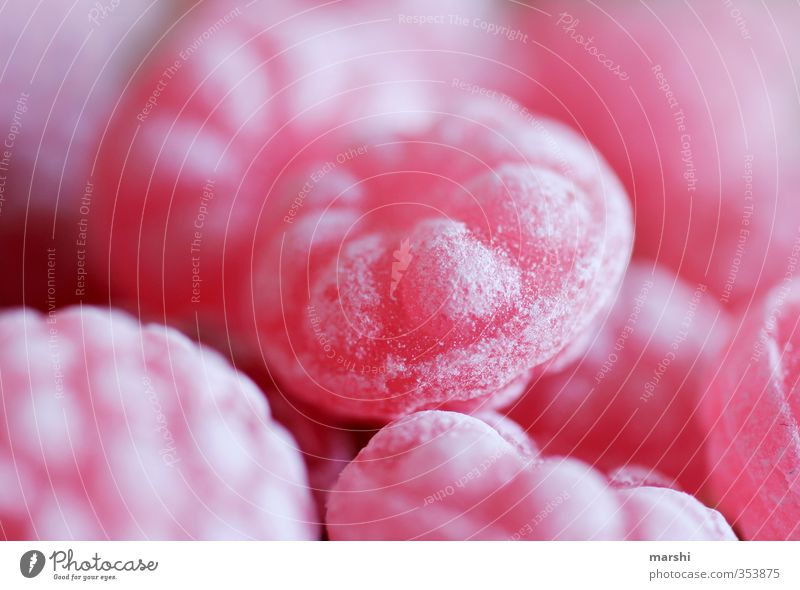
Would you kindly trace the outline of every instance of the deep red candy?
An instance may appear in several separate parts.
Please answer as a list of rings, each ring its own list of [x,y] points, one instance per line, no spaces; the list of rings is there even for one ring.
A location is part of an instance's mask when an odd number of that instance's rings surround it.
[[[479,31],[463,37],[398,23],[397,14],[420,9],[418,3],[360,3],[354,8],[340,2],[311,6],[307,3],[289,2],[206,2],[192,10],[163,41],[133,83],[113,118],[100,153],[90,249],[94,272],[111,283],[115,304],[136,310],[138,314],[176,325],[210,343],[239,347],[238,307],[252,271],[249,262],[257,221],[277,175],[302,152],[305,160],[333,155],[310,155],[304,146],[347,121],[358,119],[359,127],[369,129],[374,113],[392,112],[392,125],[399,130],[412,126],[448,86],[442,80],[468,73],[475,83],[489,87],[498,70],[488,56],[491,38]],[[459,11],[493,11],[491,2],[459,2]],[[473,58],[459,46],[481,53]]]

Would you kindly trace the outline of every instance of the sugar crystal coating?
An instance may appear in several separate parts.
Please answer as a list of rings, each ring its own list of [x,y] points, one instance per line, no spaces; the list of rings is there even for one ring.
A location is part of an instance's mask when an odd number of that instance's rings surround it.
[[[284,167],[295,160],[307,143],[350,120],[369,130],[373,113],[392,113],[384,122],[402,130],[417,125],[442,91],[441,79],[463,73],[479,84],[490,86],[500,71],[490,59],[492,39],[478,30],[468,36],[416,31],[386,15],[419,10],[418,0],[404,0],[391,8],[377,3],[357,3],[356,7],[339,2],[312,5],[288,0],[277,3],[202,2],[192,8],[157,46],[132,81],[111,119],[98,156],[92,229],[88,247],[92,275],[110,284],[113,303],[178,327],[213,345],[239,346],[237,305],[251,269],[248,256],[252,249],[255,225],[269,190]],[[496,6],[486,0],[461,0],[458,9],[490,15]],[[453,51],[457,47],[468,48],[480,55]]]
[[[431,111],[427,128],[418,133],[375,132],[376,122],[366,135],[346,128],[319,141],[321,153],[347,153],[347,145],[369,145],[357,157],[327,168],[324,161],[290,170],[269,197],[267,211],[253,257],[253,286],[242,308],[258,329],[259,344],[279,379],[293,393],[329,413],[382,422],[415,410],[487,400],[560,352],[587,327],[616,290],[628,259],[632,231],[628,206],[620,185],[590,146],[558,124],[543,120],[532,124],[481,99],[454,99],[444,112]]]

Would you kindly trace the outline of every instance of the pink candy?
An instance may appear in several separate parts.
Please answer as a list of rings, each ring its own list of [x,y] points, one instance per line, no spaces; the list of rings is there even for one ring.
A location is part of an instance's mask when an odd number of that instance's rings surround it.
[[[327,522],[330,538],[342,540],[601,540],[735,540],[735,535],[719,513],[703,506],[691,496],[664,487],[622,487],[578,460],[562,458],[545,458],[510,425],[492,427],[477,418],[449,412],[429,411],[411,415],[385,427],[343,472],[329,500]]]
[[[800,376],[800,281],[796,280],[778,285],[762,303],[754,307],[734,339],[718,370],[706,407],[707,428],[711,430],[710,459],[715,497],[724,513],[741,531],[745,538],[753,540],[800,540],[800,395],[798,391]]]
[[[423,408],[433,408],[449,402],[485,402],[561,351],[586,326],[613,295],[626,265],[631,239],[630,213],[621,187],[589,145],[559,125],[543,120],[528,121],[488,100],[452,98],[444,112],[429,112],[426,127],[417,133],[375,132],[359,135],[344,129],[317,148],[329,157],[290,171],[269,198],[269,213],[254,253],[254,284],[244,309],[258,327],[261,345],[282,386],[331,414],[383,421]]]
[[[5,539],[317,539],[318,527],[302,461],[289,434],[271,419],[268,406],[253,383],[234,372],[216,353],[198,348],[176,332],[160,327],[140,328],[128,315],[86,307],[74,308],[44,316],[32,311],[12,311],[0,315],[0,369],[3,404],[0,408],[0,471],[3,487],[0,497],[0,529]]]
[[[538,378],[523,399],[511,408],[510,415],[544,443],[547,452],[576,457],[605,469],[631,463],[645,466],[677,480],[686,491],[697,492],[708,479],[705,452],[706,433],[700,415],[699,404],[707,392],[708,374],[717,364],[724,348],[729,321],[705,286],[688,284],[669,272],[644,262],[631,265],[613,309],[590,334],[588,351],[581,359],[556,374]]]
[[[0,289],[0,307],[27,305],[0,315],[0,537],[8,539],[321,539],[352,540],[730,540],[800,539],[800,280],[791,280],[798,260],[799,109],[792,62],[798,49],[790,7],[741,2],[742,29],[731,8],[710,3],[499,3],[495,0],[217,2],[170,0],[137,10],[80,0],[64,10],[10,0],[0,7],[1,108],[9,115],[0,150],[0,244],[10,281]],[[783,279],[761,305],[751,303]],[[86,306],[103,298],[110,310]],[[136,309],[136,320],[114,308]]]
[[[113,304],[135,309],[146,318],[166,321],[216,345],[238,347],[240,333],[238,306],[249,283],[255,226],[277,177],[293,160],[335,157],[336,153],[309,155],[306,145],[342,124],[355,120],[362,129],[371,127],[373,115],[391,113],[383,122],[401,130],[414,125],[424,111],[437,108],[443,77],[469,75],[476,84],[490,85],[497,69],[490,60],[453,53],[454,44],[432,30],[420,35],[404,24],[386,20],[387,13],[420,10],[420,2],[413,0],[389,8],[372,3],[359,3],[356,10],[342,2],[311,6],[301,2],[260,3],[204,2],[186,15],[164,40],[138,74],[112,118],[98,158],[96,190],[89,247],[92,272],[110,284]],[[491,44],[487,35],[477,34],[459,42],[475,52]],[[469,0],[470,10],[489,11],[493,5],[483,0]]]

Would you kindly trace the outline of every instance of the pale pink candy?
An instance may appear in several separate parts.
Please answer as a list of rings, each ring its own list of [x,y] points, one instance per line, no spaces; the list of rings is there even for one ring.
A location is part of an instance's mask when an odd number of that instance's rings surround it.
[[[631,266],[612,310],[590,334],[588,350],[581,359],[557,373],[535,379],[526,395],[510,408],[510,415],[540,440],[547,441],[544,451],[578,458],[604,469],[630,464],[646,466],[678,481],[684,490],[694,493],[701,489],[708,477],[704,444],[707,435],[702,423],[699,406],[707,391],[710,369],[714,368],[724,347],[730,321],[706,286],[686,283],[668,271],[643,261]]]
[[[268,213],[254,250],[253,288],[241,309],[258,328],[259,343],[275,374],[290,392],[329,413],[367,420],[385,421],[410,412],[456,402],[460,408],[479,406],[500,393],[518,392],[521,378],[555,356],[589,325],[617,288],[627,262],[631,240],[630,212],[621,187],[592,147],[560,125],[544,120],[529,120],[486,99],[450,97],[441,104],[446,111],[428,113],[427,128],[413,133],[396,133],[389,113],[385,132],[346,127],[320,140],[319,149],[338,164],[331,169],[324,160],[289,171],[270,197]],[[341,163],[335,156],[365,142],[368,148]]]
[[[83,307],[64,310],[45,316],[33,311],[11,311],[0,315],[0,367],[3,404],[0,408],[0,473],[4,482],[0,500],[0,529],[5,539],[81,540],[122,539],[315,539],[320,535],[301,457],[291,437],[271,419],[267,403],[254,384],[234,371],[214,352],[199,349],[179,333],[157,326],[142,328],[128,316],[114,311]]]
[[[428,411],[417,413],[390,424],[380,431],[342,474],[329,500],[327,519],[328,533],[333,540],[398,540],[402,539],[447,540],[735,540],[735,535],[718,512],[705,507],[690,495],[665,488],[648,486],[622,489],[612,486],[605,476],[577,460],[530,455],[530,447],[521,446],[477,418],[449,412]]]
[[[707,400],[707,427],[711,430],[710,461],[714,491],[721,509],[748,540],[800,540],[800,279],[781,284],[748,313],[722,362]]]
[[[798,232],[796,188],[800,180],[796,163],[800,153],[797,129],[800,119],[795,82],[799,8],[791,2],[762,3],[758,1],[678,3],[667,0],[641,3],[613,0],[597,4],[543,0],[533,9],[522,7],[529,34],[538,41],[524,56],[524,69],[538,84],[520,75],[521,93],[528,92],[530,106],[575,126],[608,158],[635,203],[637,233],[635,254],[668,266],[690,282],[705,282],[716,295],[734,304],[746,303],[758,291],[764,292],[781,278]]]

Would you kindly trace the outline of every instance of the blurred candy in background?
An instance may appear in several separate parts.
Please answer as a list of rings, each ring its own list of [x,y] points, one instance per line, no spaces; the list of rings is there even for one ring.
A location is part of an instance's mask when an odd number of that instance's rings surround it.
[[[149,3],[77,1],[70,4],[48,0],[40,2],[9,0],[0,9],[0,101],[2,148],[0,163],[0,243],[8,279],[0,288],[0,304],[7,306],[24,304],[45,309],[100,297],[103,291],[88,265],[85,222],[95,198],[93,182],[97,149],[112,113],[146,55],[181,15],[178,1]]]

